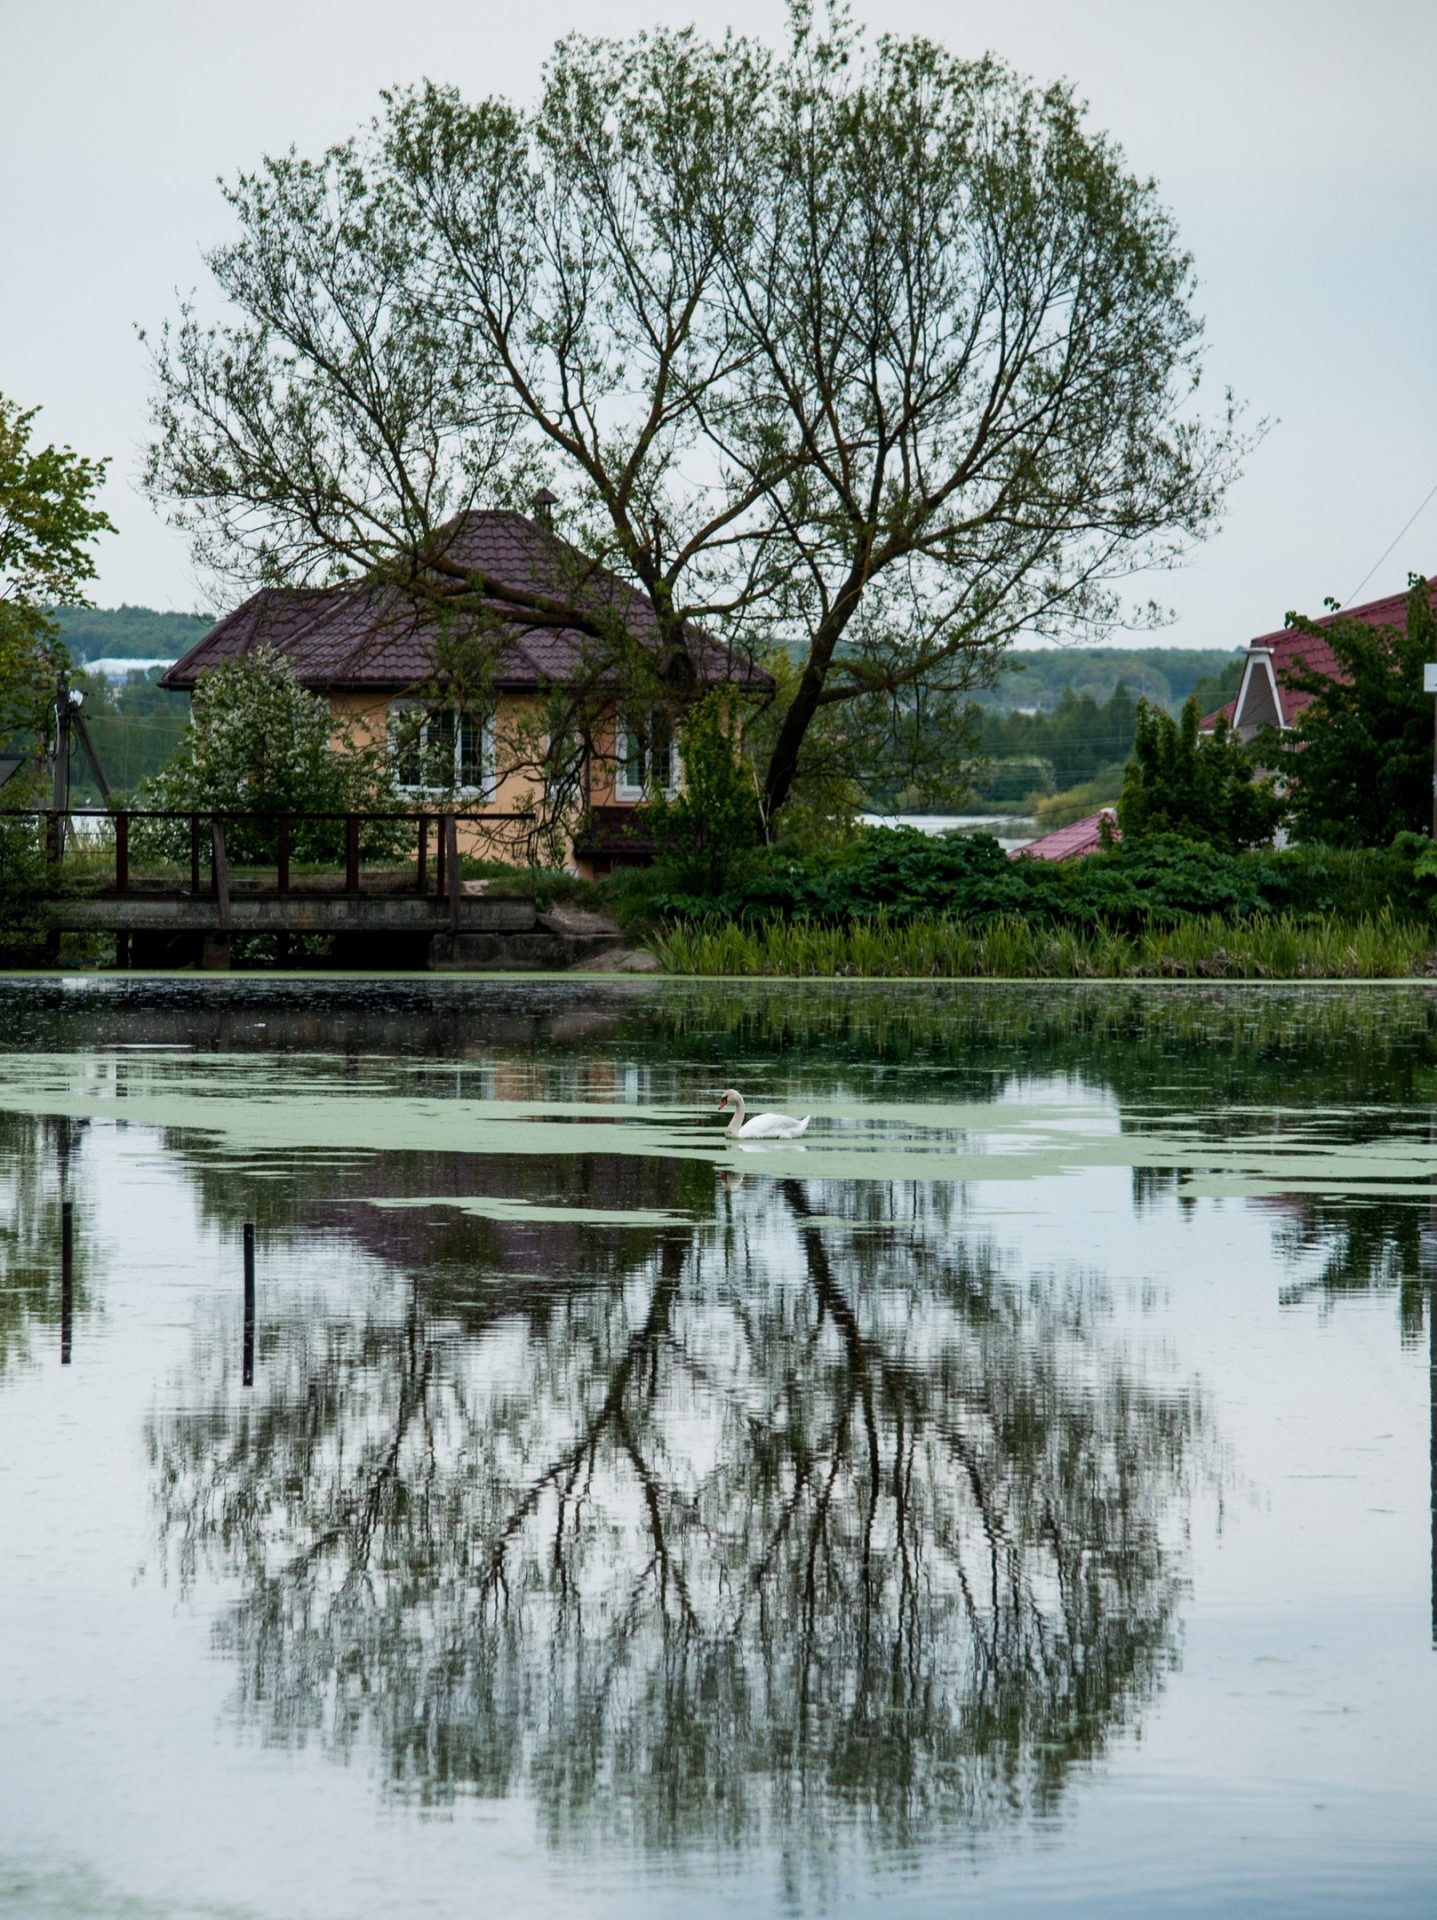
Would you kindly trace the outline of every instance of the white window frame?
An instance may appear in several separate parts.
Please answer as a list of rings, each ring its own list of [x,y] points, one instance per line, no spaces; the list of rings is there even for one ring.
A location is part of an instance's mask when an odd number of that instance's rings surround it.
[[[481,777],[480,784],[463,784],[460,778],[463,713],[457,708],[442,709],[417,700],[401,700],[390,703],[387,719],[387,734],[392,758],[397,763],[400,754],[395,721],[417,713],[422,715],[417,741],[421,765],[430,750],[428,736],[430,716],[442,712],[452,713],[454,722],[454,779],[452,785],[409,784],[395,777],[401,793],[417,798],[427,798],[451,795],[457,799],[487,803],[493,800],[496,790],[496,753],[493,715],[486,715],[478,728]]]
[[[636,785],[627,779],[629,733],[625,715],[620,714],[616,720],[615,748],[615,797],[621,802],[639,802],[649,798],[653,790],[652,767],[646,763],[644,783]],[[669,742],[669,773],[662,789],[671,799],[680,789],[682,772],[677,740],[671,735]]]

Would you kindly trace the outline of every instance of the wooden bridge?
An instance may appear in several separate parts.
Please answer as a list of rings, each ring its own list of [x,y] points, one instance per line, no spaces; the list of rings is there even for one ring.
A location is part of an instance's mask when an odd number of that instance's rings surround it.
[[[113,935],[117,965],[230,966],[235,941],[273,936],[275,964],[287,965],[301,941],[324,938],[333,962],[358,968],[561,968],[584,964],[620,948],[619,930],[596,914],[540,911],[531,898],[488,895],[485,881],[463,880],[458,829],[472,825],[493,833],[520,816],[464,813],[224,813],[69,809],[6,815],[31,822],[53,878],[40,899],[48,931]]]

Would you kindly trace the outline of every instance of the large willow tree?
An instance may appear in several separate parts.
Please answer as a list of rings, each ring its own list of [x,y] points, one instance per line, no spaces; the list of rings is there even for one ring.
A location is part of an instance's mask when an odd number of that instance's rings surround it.
[[[644,650],[564,584],[507,597],[513,618],[590,632],[594,687],[645,672],[680,706],[695,684],[696,627],[753,652],[785,644],[795,660],[761,774],[769,814],[785,803],[818,720],[858,741],[878,718],[974,685],[1013,636],[1099,630],[1125,615],[1125,579],[1172,563],[1213,525],[1243,448],[1230,398],[1205,418],[1196,401],[1202,349],[1192,266],[1152,185],[1136,179],[1064,86],[1040,92],[993,60],[962,61],[924,39],[861,41],[795,5],[784,50],[689,32],[559,43],[531,111],[430,85],[388,98],[372,126],[319,160],[272,158],[227,191],[238,237],[209,257],[230,315],[212,326],[191,306],[160,337],[151,487],[192,530],[200,559],[254,582],[381,576],[462,611],[495,585],[462,561],[449,529],[470,506],[526,506],[541,480],[559,493],[559,527],[651,597],[662,644]]]

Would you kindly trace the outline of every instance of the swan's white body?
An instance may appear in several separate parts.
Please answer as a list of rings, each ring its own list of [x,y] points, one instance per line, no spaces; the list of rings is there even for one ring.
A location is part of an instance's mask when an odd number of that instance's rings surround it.
[[[731,1107],[734,1111],[726,1132],[729,1137],[737,1139],[779,1139],[796,1138],[803,1134],[809,1124],[811,1116],[805,1116],[801,1119],[777,1113],[760,1113],[746,1119],[743,1097],[736,1091],[731,1089],[722,1093],[719,1104],[719,1112]]]

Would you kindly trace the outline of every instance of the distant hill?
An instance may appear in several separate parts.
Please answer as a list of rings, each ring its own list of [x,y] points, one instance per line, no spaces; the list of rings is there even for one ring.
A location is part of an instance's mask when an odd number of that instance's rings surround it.
[[[215,624],[210,615],[163,612],[143,607],[124,605],[113,609],[52,609],[72,658],[81,663],[96,659],[177,659]]]

